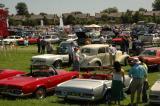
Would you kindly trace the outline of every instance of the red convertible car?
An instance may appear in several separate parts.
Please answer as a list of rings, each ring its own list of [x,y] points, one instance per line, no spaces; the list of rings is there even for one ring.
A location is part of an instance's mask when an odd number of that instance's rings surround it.
[[[47,92],[52,91],[53,91],[56,85],[63,82],[74,78],[79,77],[79,73],[75,71],[73,72],[69,72],[62,70],[57,70],[53,68],[49,69],[50,68],[40,68],[42,69],[35,70],[31,70],[30,73],[25,74],[17,76],[11,77],[4,79],[0,80],[0,93],[3,95],[7,95],[21,97],[29,95],[32,95],[38,99],[41,99],[45,97]]]
[[[35,44],[37,43],[37,39],[39,38],[36,37],[30,37],[29,36],[28,41],[30,45]],[[19,39],[17,42],[18,45],[24,45],[24,39]]]
[[[160,71],[160,47],[153,47],[151,48],[147,48],[140,53],[140,55],[131,57],[130,56],[129,61],[130,62],[134,59],[132,58],[139,57],[137,58],[142,58],[149,68],[150,67],[157,67],[158,71]]]
[[[16,70],[6,69],[0,69],[0,80],[6,78],[14,76],[21,74],[25,74],[25,72]]]

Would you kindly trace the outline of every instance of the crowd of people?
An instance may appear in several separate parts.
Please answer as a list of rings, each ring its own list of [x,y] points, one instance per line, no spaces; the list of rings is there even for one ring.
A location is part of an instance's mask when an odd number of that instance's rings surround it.
[[[131,68],[129,70],[128,74],[131,79],[132,77],[132,80],[130,86],[130,94],[131,92],[130,101],[131,103],[128,105],[133,106],[138,106],[138,104],[143,103],[144,103],[148,102],[148,98],[147,91],[149,86],[147,77],[148,69],[147,65],[144,62],[143,58],[135,58],[130,62]],[[117,102],[118,104],[119,105],[120,105],[120,101],[124,99],[122,98],[126,98],[125,97],[123,89],[125,80],[124,73],[124,69],[123,69],[118,61],[115,61],[113,65],[114,68],[112,81],[111,92],[111,101],[114,101],[116,105]],[[136,98],[135,97],[135,93],[137,97]],[[136,99],[136,103],[135,100],[135,99]]]
[[[49,54],[53,53],[53,48],[51,44],[51,42],[46,42],[44,39],[44,37],[39,36],[37,40],[37,43],[38,53],[44,54],[45,53]]]

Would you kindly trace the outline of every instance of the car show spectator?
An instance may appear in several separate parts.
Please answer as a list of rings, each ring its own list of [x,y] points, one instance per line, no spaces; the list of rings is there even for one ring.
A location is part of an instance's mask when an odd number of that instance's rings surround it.
[[[47,54],[52,54],[53,53],[53,49],[51,43],[50,42],[46,42],[46,50]]]
[[[41,40],[41,36],[39,36],[37,40],[37,43],[38,53],[41,53],[41,44],[40,46],[41,42],[40,44]]]
[[[68,66],[71,66],[73,62],[73,58],[74,48],[79,46],[76,44],[78,43],[72,42],[70,43],[72,44],[68,47],[68,51],[69,59]]]
[[[27,46],[29,45],[28,37],[25,37],[24,40],[24,45]]]
[[[148,100],[147,90],[149,89],[149,85],[148,80],[146,77],[143,84],[142,93],[142,102],[146,103]],[[144,68],[146,72],[147,74],[148,72],[148,68],[146,64],[145,65],[145,60],[141,57],[139,57],[139,59],[141,62],[141,64]]]
[[[119,106],[120,104],[120,102],[123,98],[124,97],[123,92],[124,83],[125,79],[124,75],[124,71],[121,67],[121,64],[117,61],[115,61],[113,66],[114,68],[112,81],[111,90],[111,98],[114,102],[115,100],[115,104],[117,101]]]
[[[106,43],[105,39],[103,35],[101,35],[100,38],[100,43],[102,44]]]
[[[108,48],[109,52],[110,57],[109,55],[110,59],[110,65],[112,66],[115,60],[116,52],[117,51],[116,47],[112,46],[112,44],[109,44],[109,50]]]
[[[77,47],[74,48],[73,57],[73,62],[72,67],[73,65],[73,71],[80,71],[80,59],[79,52],[78,54],[79,48]]]
[[[134,38],[134,40],[132,42],[132,47],[133,55],[139,55],[140,53],[143,49],[143,45],[142,41],[136,38]]]
[[[138,105],[140,103],[140,99],[142,91],[143,84],[146,77],[147,77],[147,73],[143,66],[142,67],[141,63],[138,58],[134,58],[131,62],[130,66],[131,65],[132,66],[130,70],[129,71],[129,77],[133,78],[132,79],[131,86],[130,84],[131,95],[131,99],[130,97],[131,101],[131,106],[133,106],[134,102],[135,94],[137,92],[136,104]]]
[[[45,52],[46,44],[46,40],[45,42],[44,38],[43,36],[40,42],[41,50],[41,54],[44,54]]]

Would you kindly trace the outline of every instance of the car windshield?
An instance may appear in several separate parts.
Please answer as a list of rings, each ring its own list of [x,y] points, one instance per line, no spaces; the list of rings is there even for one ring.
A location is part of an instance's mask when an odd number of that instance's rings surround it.
[[[112,69],[108,70],[100,70],[86,73],[82,73],[82,78],[88,79],[92,79],[103,80],[111,80],[112,78]]]
[[[11,36],[7,38],[11,39],[15,39],[15,37]]]
[[[33,65],[31,70],[33,70],[29,73],[25,75],[27,76],[38,77],[47,77],[55,75],[57,75],[57,74],[56,70],[52,67],[48,66],[37,66],[33,67]]]
[[[45,39],[50,39],[52,37],[50,36],[45,36]]]
[[[90,53],[93,51],[89,48],[82,48],[81,51],[81,53],[89,55],[93,53]]]
[[[143,51],[140,55],[141,56],[156,56],[156,50],[147,50]]]
[[[56,36],[52,36],[52,39],[56,39],[58,37]]]
[[[62,48],[68,48],[70,44],[68,43],[61,43],[60,46]]]

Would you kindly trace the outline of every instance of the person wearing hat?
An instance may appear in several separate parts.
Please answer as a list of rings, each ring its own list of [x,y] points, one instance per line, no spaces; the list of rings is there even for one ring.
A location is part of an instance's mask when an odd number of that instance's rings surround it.
[[[133,65],[129,71],[129,77],[133,78],[132,79],[131,86],[130,84],[131,95],[131,99],[130,97],[131,101],[131,106],[133,106],[135,94],[137,92],[136,104],[140,103],[140,99],[142,90],[143,84],[144,81],[147,76],[147,73],[143,66],[142,67],[141,63],[138,58],[134,58],[131,62],[132,62],[132,66]]]
[[[149,100],[148,99],[147,90],[149,89],[149,85],[147,77],[144,81],[143,85],[142,94],[142,102],[145,103]],[[148,68],[145,62],[145,59],[144,58],[140,56],[139,59],[141,62],[141,64],[144,68],[147,73],[148,73]]]
[[[79,48],[77,47],[74,48],[73,57],[73,66],[72,64],[73,68],[73,71],[80,71],[80,64],[79,60],[80,62],[80,57],[78,52]]]

